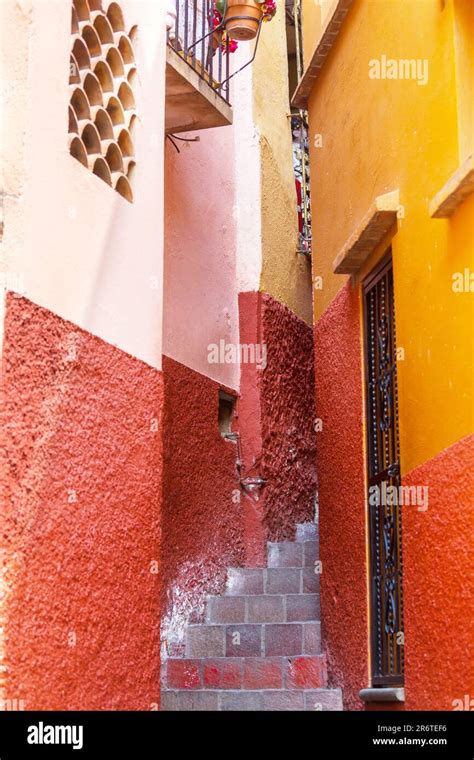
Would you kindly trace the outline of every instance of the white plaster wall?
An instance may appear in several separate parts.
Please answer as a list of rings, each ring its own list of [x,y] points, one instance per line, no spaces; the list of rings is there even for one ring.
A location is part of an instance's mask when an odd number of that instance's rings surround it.
[[[255,291],[259,289],[262,266],[261,215],[261,163],[259,130],[254,121],[252,65],[248,67],[235,77],[234,86],[234,100],[235,170],[235,199],[234,216],[237,223],[236,249],[236,265],[237,287],[238,292]],[[244,64],[249,56],[249,45],[242,45],[238,53],[239,57],[236,66]]]
[[[138,118],[135,132],[136,168],[133,180],[134,204],[128,202],[69,155],[67,141],[68,85],[71,1],[67,0],[0,0],[1,66],[0,98],[3,105],[2,168],[4,234],[0,249],[0,271],[5,287],[22,293],[29,299],[155,367],[161,368],[163,236],[163,157],[165,85],[165,2],[152,0],[123,0],[121,4],[128,29],[137,23],[139,32],[135,48],[138,72],[135,90]]]

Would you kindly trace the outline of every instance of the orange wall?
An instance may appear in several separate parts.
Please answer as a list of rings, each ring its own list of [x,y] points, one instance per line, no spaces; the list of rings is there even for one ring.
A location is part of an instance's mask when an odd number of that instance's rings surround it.
[[[314,226],[314,251],[313,276],[323,277],[323,290],[314,290],[315,318],[319,318],[348,277],[332,274],[332,262],[377,195],[399,188],[404,217],[400,219],[393,243],[398,345],[405,350],[405,359],[399,362],[400,429],[403,471],[407,472],[470,432],[472,353],[469,331],[473,315],[472,297],[452,291],[452,274],[473,265],[471,233],[474,216],[473,200],[466,202],[449,221],[430,219],[427,204],[459,165],[458,108],[455,72],[454,24],[452,3],[447,1],[444,10],[437,0],[362,2],[355,0],[309,100],[310,132],[323,134],[323,148],[312,147],[312,191]],[[382,57],[429,60],[428,83],[420,86],[416,81],[373,80],[368,77],[369,60]]]

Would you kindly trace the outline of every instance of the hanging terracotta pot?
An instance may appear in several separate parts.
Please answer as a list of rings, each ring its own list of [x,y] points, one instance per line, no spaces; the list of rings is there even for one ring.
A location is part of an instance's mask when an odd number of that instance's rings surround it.
[[[231,39],[246,41],[250,40],[256,37],[263,14],[262,2],[255,0],[248,0],[245,3],[240,0],[228,0],[225,18],[225,29]]]

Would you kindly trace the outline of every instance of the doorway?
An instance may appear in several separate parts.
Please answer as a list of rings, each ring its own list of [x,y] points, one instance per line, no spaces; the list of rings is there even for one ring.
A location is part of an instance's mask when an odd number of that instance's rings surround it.
[[[366,409],[370,567],[371,674],[373,686],[403,686],[404,657],[401,518],[400,503],[400,464],[397,386],[397,356],[392,257],[390,250],[363,283],[365,343]]]

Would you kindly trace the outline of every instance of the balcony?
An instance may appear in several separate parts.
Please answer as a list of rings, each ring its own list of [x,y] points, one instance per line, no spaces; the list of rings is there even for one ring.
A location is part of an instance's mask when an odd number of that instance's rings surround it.
[[[229,97],[230,55],[222,41],[221,34],[214,32],[214,0],[168,0],[167,17],[166,88],[165,130],[167,134],[199,130],[232,124],[232,110]]]

